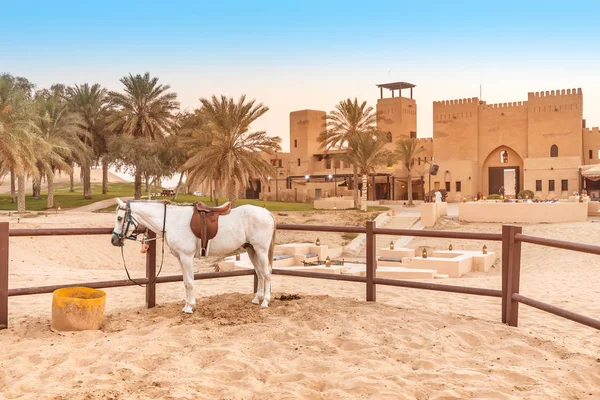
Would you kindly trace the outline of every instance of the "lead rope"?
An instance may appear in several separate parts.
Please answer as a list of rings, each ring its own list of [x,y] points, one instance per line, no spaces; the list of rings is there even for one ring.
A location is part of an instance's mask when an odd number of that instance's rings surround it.
[[[121,253],[125,270],[129,281],[130,281],[136,285],[142,287],[146,287],[149,285],[155,284],[157,279],[161,273],[164,261],[164,246],[165,236],[167,203],[164,203],[164,211],[163,224],[162,235],[161,258],[161,262],[158,273],[156,275],[152,280],[146,284],[142,284],[132,279],[128,271],[124,255],[124,246],[121,247]],[[156,238],[152,239],[146,239],[142,239],[142,243],[149,241],[156,240]],[[130,212],[130,219],[131,217],[131,210]]]

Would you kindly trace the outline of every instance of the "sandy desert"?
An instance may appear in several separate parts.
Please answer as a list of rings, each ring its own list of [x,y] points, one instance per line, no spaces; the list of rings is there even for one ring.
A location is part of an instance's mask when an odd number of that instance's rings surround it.
[[[243,399],[273,398],[282,399],[440,399],[457,398],[530,399],[600,399],[600,331],[521,305],[518,329],[501,324],[500,299],[420,290],[378,286],[377,303],[366,303],[363,284],[273,276],[273,300],[268,310],[251,305],[252,276],[196,281],[197,308],[193,315],[182,314],[184,288],[181,282],[158,285],[156,309],[144,308],[144,288],[134,287],[107,289],[107,307],[103,327],[98,331],[60,333],[50,330],[51,294],[9,298],[9,329],[0,332],[0,399]],[[10,238],[10,288],[126,278],[119,249],[111,246],[109,236]],[[521,294],[596,318],[600,317],[600,260],[597,256],[525,244],[522,253]],[[56,215],[21,218],[1,216],[0,221],[10,221],[12,228],[60,227],[106,227],[114,225],[114,214],[66,212]],[[525,234],[598,244],[600,223],[589,220],[581,223],[524,225]],[[279,223],[337,224],[350,225],[362,223],[355,213],[320,213],[276,215]],[[473,272],[459,279],[447,279],[443,283],[501,289],[500,260],[489,273]],[[464,224],[451,219],[440,220],[434,229],[460,231],[501,232],[499,224]],[[125,258],[134,276],[143,276],[145,259],[137,242],[125,246]],[[314,241],[314,233],[279,231],[276,242]],[[449,239],[414,238],[409,247],[448,248]],[[167,252],[162,275],[179,274],[177,261]],[[346,241],[339,234],[331,233],[319,236],[323,244],[338,245]],[[453,248],[480,249],[483,242],[454,240]],[[211,271],[218,259],[197,260],[196,272]],[[298,294],[300,300],[280,301],[281,294]],[[490,250],[500,252],[500,243],[487,243]]]

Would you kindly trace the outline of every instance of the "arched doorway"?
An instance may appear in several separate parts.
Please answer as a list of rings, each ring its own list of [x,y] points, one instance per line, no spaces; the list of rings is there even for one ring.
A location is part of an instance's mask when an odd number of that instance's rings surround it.
[[[516,197],[521,189],[523,178],[523,160],[513,149],[507,146],[500,146],[489,153],[482,167],[482,184],[480,187],[484,194],[500,194],[502,188],[506,197]]]

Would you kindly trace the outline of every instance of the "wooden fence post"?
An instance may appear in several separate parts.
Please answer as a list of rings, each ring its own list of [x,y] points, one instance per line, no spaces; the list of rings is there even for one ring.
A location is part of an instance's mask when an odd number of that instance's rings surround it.
[[[8,300],[9,256],[9,222],[0,222],[0,329],[6,329],[8,326]]]
[[[366,300],[376,302],[376,286],[374,283],[374,279],[376,272],[376,237],[373,231],[376,225],[376,221],[367,221],[366,226]]]
[[[258,277],[256,271],[257,270],[254,270],[253,279],[253,293],[255,294],[257,292],[258,286]]]
[[[147,239],[151,239],[148,243],[149,247],[146,253],[146,278],[148,279],[148,283],[146,285],[146,300],[147,308],[151,308],[155,307],[156,303],[156,283],[152,281],[154,281],[156,277],[156,240],[151,240],[156,238],[156,233],[148,229]]]
[[[518,326],[518,301],[512,300],[512,295],[519,292],[520,280],[521,244],[521,242],[515,240],[515,235],[522,232],[522,227],[513,225],[503,225],[502,236],[503,234],[502,243],[502,322],[514,327]]]

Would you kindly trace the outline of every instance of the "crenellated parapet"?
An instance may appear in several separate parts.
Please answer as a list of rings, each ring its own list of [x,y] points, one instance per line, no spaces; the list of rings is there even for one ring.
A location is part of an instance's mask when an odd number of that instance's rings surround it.
[[[583,134],[586,135],[597,135],[599,138],[600,136],[600,128],[598,127],[593,127],[591,128],[583,128]]]
[[[520,107],[522,108],[527,106],[527,101],[517,101],[519,102],[498,103],[488,104],[485,102],[480,102],[482,103],[478,106],[483,109],[500,109],[515,108]]]
[[[449,106],[453,105],[474,104],[478,104],[480,100],[476,97],[472,97],[474,98],[455,99],[451,100],[433,101],[434,106]]]
[[[529,100],[542,98],[562,96],[582,96],[582,88],[574,88],[572,89],[563,89],[546,91],[534,92],[528,92],[528,98]]]

